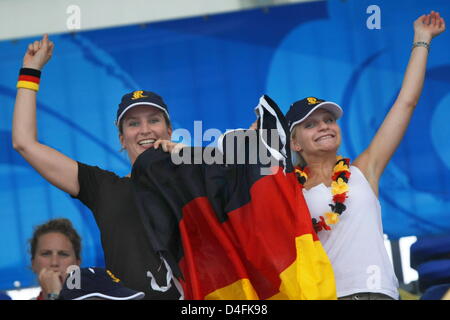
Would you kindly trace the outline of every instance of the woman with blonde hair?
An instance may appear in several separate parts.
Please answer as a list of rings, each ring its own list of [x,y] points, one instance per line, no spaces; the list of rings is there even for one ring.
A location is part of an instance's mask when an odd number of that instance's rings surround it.
[[[398,282],[384,246],[380,204],[378,198],[379,178],[401,141],[419,99],[422,90],[431,40],[445,30],[445,22],[436,11],[420,17],[414,22],[414,38],[412,51],[399,95],[367,149],[352,161],[336,155],[341,142],[341,129],[336,121],[342,116],[343,112],[340,106],[333,102],[311,97],[293,103],[286,116],[291,134],[291,148],[301,160],[297,172],[298,178],[310,211],[316,231],[330,259],[335,275],[337,290],[337,296],[341,299],[398,299]]]

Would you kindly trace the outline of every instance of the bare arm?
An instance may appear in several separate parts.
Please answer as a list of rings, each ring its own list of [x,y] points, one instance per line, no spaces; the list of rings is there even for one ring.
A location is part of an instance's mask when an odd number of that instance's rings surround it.
[[[49,147],[38,142],[37,137],[36,112],[36,92],[32,90],[23,88],[18,88],[14,110],[12,132],[12,141],[14,149],[20,153],[30,165],[34,168],[49,182],[60,189],[74,196],[78,195],[79,191],[78,174],[78,167],[77,162],[64,155],[56,150]],[[51,57],[54,45],[45,34],[43,39],[30,44],[23,60],[23,67],[41,70]]]
[[[378,194],[378,183],[381,175],[401,141],[405,133],[422,91],[425,76],[428,53],[428,49],[424,47],[417,47],[412,50],[410,58],[404,77],[400,92],[394,104],[390,110],[369,146],[354,162],[354,163],[363,173],[368,180],[376,194]],[[445,20],[437,13],[432,11],[429,15],[424,15],[418,18],[414,23],[414,42],[425,42],[429,44],[433,38],[441,33],[445,30]]]

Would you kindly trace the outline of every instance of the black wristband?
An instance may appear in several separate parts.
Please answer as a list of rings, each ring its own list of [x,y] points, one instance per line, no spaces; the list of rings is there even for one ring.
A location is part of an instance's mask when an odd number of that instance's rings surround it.
[[[36,69],[28,68],[21,68],[19,74],[20,75],[27,75],[36,77],[40,78],[41,76],[41,71]]]

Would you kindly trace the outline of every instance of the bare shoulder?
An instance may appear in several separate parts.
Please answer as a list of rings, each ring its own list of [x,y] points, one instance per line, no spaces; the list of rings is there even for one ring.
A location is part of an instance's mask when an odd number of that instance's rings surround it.
[[[367,177],[369,174],[369,163],[370,159],[368,150],[366,150],[358,156],[351,164],[356,167]]]
[[[375,174],[373,166],[371,166],[370,161],[370,157],[369,152],[370,151],[366,150],[357,157],[352,163],[352,165],[358,168],[364,176],[369,183],[372,189],[378,198],[378,187],[379,179]]]

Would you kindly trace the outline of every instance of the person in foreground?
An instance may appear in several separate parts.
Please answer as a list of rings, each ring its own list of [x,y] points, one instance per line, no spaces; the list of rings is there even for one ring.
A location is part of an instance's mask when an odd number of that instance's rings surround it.
[[[30,44],[23,58],[23,67],[20,71],[13,119],[12,138],[13,147],[38,173],[50,183],[85,204],[93,213],[100,231],[106,267],[119,277],[128,288],[146,293],[145,299],[177,299],[180,295],[174,286],[166,282],[164,266],[160,266],[159,258],[150,246],[136,207],[129,176],[121,177],[112,172],[76,161],[56,150],[38,141],[36,117],[36,101],[39,88],[41,71],[52,56],[54,45],[45,34],[41,41]],[[130,169],[137,157],[144,151],[150,148],[162,146],[165,151],[174,144],[169,141],[172,131],[167,107],[162,98],[154,93],[140,90],[123,95],[117,111],[116,123],[118,127],[120,144],[127,152],[130,162]]]
[[[413,47],[400,92],[397,98],[368,147],[352,162],[348,159],[336,155],[341,142],[341,130],[336,121],[343,115],[342,108],[335,103],[311,97],[293,103],[286,115],[291,133],[291,149],[298,157],[297,176],[310,211],[315,229],[330,259],[335,275],[338,299],[347,300],[372,299],[398,299],[398,282],[384,245],[380,203],[378,197],[379,180],[385,168],[401,141],[420,97],[424,81],[427,61],[432,39],[445,31],[445,22],[438,12],[433,11],[429,14],[420,16],[414,23],[414,36]]]

